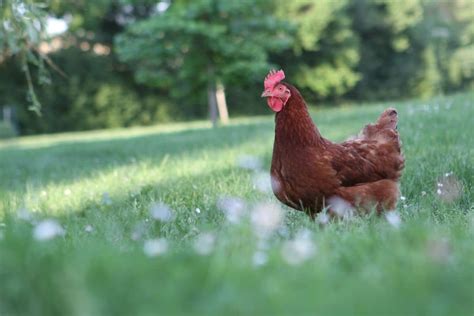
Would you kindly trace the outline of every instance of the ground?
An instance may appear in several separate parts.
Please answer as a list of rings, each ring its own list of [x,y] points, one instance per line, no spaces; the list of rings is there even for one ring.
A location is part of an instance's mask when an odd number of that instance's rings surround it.
[[[268,189],[268,172],[271,156],[274,124],[272,116],[235,119],[231,125],[212,129],[204,122],[155,127],[28,137],[0,143],[0,315],[158,315],[190,314],[215,315],[241,314],[258,315],[472,315],[474,308],[474,138],[472,132],[474,112],[473,93],[423,100],[315,110],[312,114],[323,135],[333,140],[343,140],[376,118],[386,106],[398,108],[406,167],[401,184],[402,198],[396,212],[384,217],[372,215],[328,222],[321,216],[314,223],[305,215],[279,205]]]

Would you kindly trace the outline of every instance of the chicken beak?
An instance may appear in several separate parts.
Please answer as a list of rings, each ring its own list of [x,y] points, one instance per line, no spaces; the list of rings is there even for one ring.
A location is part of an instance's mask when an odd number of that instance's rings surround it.
[[[266,90],[262,93],[261,97],[268,97],[272,96],[272,95],[271,91],[267,90]]]

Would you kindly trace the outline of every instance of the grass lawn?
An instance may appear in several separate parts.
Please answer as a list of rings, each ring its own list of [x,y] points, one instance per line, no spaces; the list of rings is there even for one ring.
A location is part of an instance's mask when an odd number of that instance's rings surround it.
[[[28,137],[0,143],[0,315],[242,315],[474,315],[474,93],[428,100],[317,110],[313,116],[323,135],[332,140],[342,140],[376,119],[384,107],[396,106],[400,115],[400,129],[406,161],[401,187],[403,197],[397,211],[400,218],[368,216],[327,223],[312,222],[306,215],[280,206],[268,189],[268,174],[274,134],[273,116],[234,120],[229,126],[212,129],[204,122],[168,126]]]

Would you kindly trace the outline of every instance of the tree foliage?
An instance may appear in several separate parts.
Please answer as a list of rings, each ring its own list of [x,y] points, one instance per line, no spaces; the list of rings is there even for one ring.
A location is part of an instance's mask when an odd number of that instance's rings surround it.
[[[126,69],[120,69],[113,60],[106,55],[100,56],[71,47],[54,53],[49,56],[55,64],[67,74],[67,79],[54,71],[50,72],[52,84],[38,89],[37,94],[43,105],[41,119],[24,107],[17,107],[17,115],[19,122],[19,128],[22,133],[55,132],[70,130],[96,129],[138,125],[145,125],[177,119],[184,119],[183,110],[171,104],[161,91],[137,85],[130,81],[132,74]],[[18,71],[18,65],[14,63],[0,64],[0,92],[2,104],[21,104],[24,78]]]
[[[439,0],[437,1],[427,1],[423,3],[424,9],[426,13],[425,18],[421,26],[421,32],[430,36],[425,36],[426,44],[433,53],[433,58],[440,75],[440,84],[443,90],[447,92],[454,91],[458,89],[474,88],[474,1],[455,0],[448,2]]]
[[[415,28],[422,18],[421,6],[419,0],[406,0],[399,2],[384,0],[371,1],[367,0],[359,0],[351,3],[350,7],[352,18],[352,27],[359,38],[361,59],[358,65],[358,71],[363,75],[354,92],[359,97],[366,96],[371,99],[379,99],[398,98],[404,90],[404,95],[411,95],[412,81],[418,79],[418,74],[423,66],[423,45],[416,39]]]
[[[347,1],[343,0],[339,1],[325,0],[319,1],[305,0],[289,1],[279,0],[276,9],[276,15],[289,24],[294,24],[296,28],[296,37],[291,49],[280,54],[276,58],[281,60],[281,63],[288,67],[295,82],[300,88],[305,88],[320,99],[338,97],[346,93],[357,83],[360,77],[355,68],[359,60],[358,43],[354,33],[351,29],[350,20],[347,10]]]
[[[45,8],[47,4],[31,0],[0,0],[0,63],[10,57],[17,57],[21,65],[21,69],[25,76],[28,89],[27,97],[30,103],[30,109],[39,114],[41,106],[36,94],[34,86],[34,79],[31,72],[30,64],[37,66],[38,72],[38,83],[43,84],[49,82],[49,76],[44,63],[49,60],[35,49],[44,39],[44,33],[46,13]]]
[[[116,37],[116,49],[121,60],[134,66],[137,81],[146,85],[168,89],[173,97],[183,99],[192,104],[194,100],[188,99],[194,95],[202,98],[207,86],[214,86],[218,83],[223,83],[228,87],[250,81],[260,81],[271,66],[268,61],[268,53],[289,45],[286,26],[271,15],[264,14],[264,5],[267,1],[255,1],[198,0],[192,1],[173,1],[167,11],[153,15],[148,19],[131,25],[126,32]]]

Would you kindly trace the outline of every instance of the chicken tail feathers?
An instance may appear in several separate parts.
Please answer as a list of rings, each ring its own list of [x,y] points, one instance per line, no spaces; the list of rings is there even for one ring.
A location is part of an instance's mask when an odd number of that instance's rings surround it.
[[[368,140],[374,140],[381,144],[387,143],[391,144],[394,148],[396,152],[401,153],[401,145],[397,128],[398,122],[398,112],[393,108],[388,108],[381,114],[379,118],[375,124],[368,124],[362,131],[362,138]]]
[[[386,131],[395,131],[396,133],[398,122],[398,112],[393,108],[388,108],[382,113],[376,123],[367,125],[363,130],[362,133],[363,138],[368,139],[372,139],[376,138],[382,134],[387,134]],[[398,133],[397,136],[398,138]]]
[[[398,112],[393,108],[388,108],[381,114],[376,123],[366,125],[359,135],[355,140],[349,141],[342,144],[348,150],[355,151],[364,157],[363,161],[369,161],[368,167],[373,169],[375,174],[379,175],[383,179],[389,179],[397,181],[401,177],[401,172],[404,167],[404,158],[401,149],[401,142],[397,128],[398,120]],[[359,177],[357,183],[367,182]],[[366,176],[365,180],[376,180]],[[346,179],[352,176],[350,174],[345,176]],[[354,168],[349,169],[354,171]]]
[[[386,129],[384,128],[391,129],[397,129],[398,119],[398,112],[393,108],[388,108],[381,114],[377,122],[377,124],[379,128]]]

